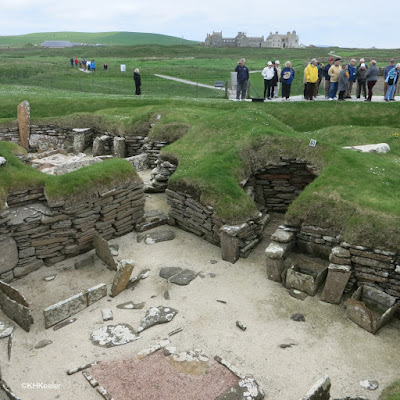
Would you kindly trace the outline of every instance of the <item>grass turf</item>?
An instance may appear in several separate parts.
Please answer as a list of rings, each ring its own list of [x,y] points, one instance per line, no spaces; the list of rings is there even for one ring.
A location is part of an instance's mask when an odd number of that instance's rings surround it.
[[[0,51],[0,65],[6,73],[0,77],[1,102],[0,123],[11,123],[16,117],[16,105],[23,100],[30,100],[32,117],[35,122],[53,122],[73,127],[99,127],[122,135],[142,132],[160,114],[161,118],[150,132],[150,139],[176,141],[164,150],[164,156],[179,161],[179,168],[170,181],[171,188],[189,191],[206,203],[214,206],[219,217],[230,223],[241,222],[256,212],[255,205],[237,183],[258,168],[278,161],[280,156],[301,158],[318,168],[322,173],[292,204],[287,214],[288,221],[295,222],[307,221],[342,233],[345,240],[374,247],[398,249],[400,245],[399,175],[400,139],[393,134],[400,131],[400,117],[397,104],[305,102],[278,104],[234,103],[215,98],[215,92],[208,89],[202,90],[172,82],[163,81],[150,75],[156,72],[212,84],[214,80],[227,79],[238,58],[243,55],[248,56],[248,64],[253,69],[262,68],[267,58],[291,59],[295,65],[301,66],[312,56],[327,58],[329,49],[298,49],[288,50],[250,49],[218,49],[184,46],[114,46],[107,48],[85,48],[85,56],[97,59],[99,65],[104,60],[111,60],[110,75],[103,71],[90,75],[81,73],[68,65],[69,57],[76,53],[76,49],[52,50],[37,49]],[[138,98],[132,95],[132,78],[119,72],[119,63],[127,63],[131,66],[141,66],[146,90],[154,93]],[[393,150],[387,155],[361,154],[342,149],[343,145],[354,145],[387,142]],[[381,61],[400,54],[398,50],[353,50],[351,56],[373,56]],[[68,182],[53,192],[68,193]],[[308,147],[311,138],[317,140],[317,148]],[[340,55],[350,50],[333,49]],[[80,79],[82,92],[76,90],[78,83]],[[298,91],[303,86],[299,76]]]

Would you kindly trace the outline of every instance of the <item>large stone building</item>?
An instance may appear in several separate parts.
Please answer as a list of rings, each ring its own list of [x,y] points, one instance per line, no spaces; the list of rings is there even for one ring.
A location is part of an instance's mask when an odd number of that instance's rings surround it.
[[[298,36],[295,31],[289,32],[285,35],[281,35],[276,31],[273,35],[272,31],[269,36],[264,40],[264,36],[258,37],[247,37],[245,32],[240,32],[233,38],[225,38],[222,36],[222,32],[214,32],[211,34],[207,34],[204,44],[205,46],[214,47],[248,47],[271,48],[296,48],[301,47]]]

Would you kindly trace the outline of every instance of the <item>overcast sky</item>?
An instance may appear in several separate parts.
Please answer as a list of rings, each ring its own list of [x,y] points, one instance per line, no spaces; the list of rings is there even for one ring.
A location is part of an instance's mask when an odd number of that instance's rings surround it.
[[[207,0],[192,2],[185,0],[150,0],[67,0],[0,0],[0,35],[13,35],[40,32],[69,31],[94,32],[121,31],[160,33],[195,40],[203,41],[209,32],[222,30],[225,37],[235,36],[238,31],[246,32],[248,36],[267,36],[270,31],[285,33],[296,29],[301,42],[305,44],[330,45],[345,47],[363,47],[400,48],[400,40],[396,30],[399,17],[400,5],[396,1],[391,3],[367,0],[359,1],[337,0],[333,1],[319,0],[300,1],[296,0],[265,1]]]

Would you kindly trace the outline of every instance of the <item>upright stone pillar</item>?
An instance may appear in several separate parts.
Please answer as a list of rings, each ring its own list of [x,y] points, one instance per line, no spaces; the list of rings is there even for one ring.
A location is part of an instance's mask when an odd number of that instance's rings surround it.
[[[113,142],[113,151],[114,157],[121,158],[125,158],[125,138],[119,137],[114,137]]]
[[[105,150],[104,143],[104,142],[101,137],[96,137],[93,142],[93,157],[104,155]]]
[[[21,146],[27,150],[29,150],[29,146],[30,124],[30,105],[28,101],[24,101],[18,105],[17,110],[17,117],[19,129],[20,138],[20,142]]]

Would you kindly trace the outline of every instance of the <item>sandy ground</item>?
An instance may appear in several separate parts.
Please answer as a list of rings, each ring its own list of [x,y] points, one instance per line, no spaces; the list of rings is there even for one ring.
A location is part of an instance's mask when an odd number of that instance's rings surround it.
[[[220,249],[197,237],[174,227],[162,226],[154,230],[172,229],[176,234],[176,240],[150,245],[136,242],[136,232],[110,242],[120,246],[119,259],[135,259],[137,265],[133,275],[148,267],[151,274],[133,290],[127,289],[115,298],[106,297],[76,315],[77,322],[58,330],[44,329],[43,308],[100,283],[111,285],[113,274],[99,259],[91,268],[74,270],[75,257],[50,267],[45,267],[11,284],[27,297],[33,311],[35,323],[28,334],[17,326],[14,334],[11,361],[7,362],[7,339],[0,340],[0,359],[3,378],[22,400],[48,400],[52,399],[79,400],[97,400],[101,397],[87,382],[80,372],[68,377],[66,370],[89,362],[118,360],[131,356],[165,338],[169,332],[181,327],[183,331],[171,337],[172,344],[180,351],[200,349],[210,357],[218,355],[230,362],[244,374],[253,374],[266,393],[266,400],[299,400],[321,376],[328,374],[332,381],[332,397],[364,395],[371,400],[378,399],[381,389],[399,376],[400,359],[399,320],[393,321],[375,336],[365,331],[346,318],[344,307],[320,302],[318,296],[301,301],[290,297],[281,285],[267,279],[263,253],[268,244],[269,237],[280,223],[280,217],[274,217],[264,233],[265,239],[252,253],[248,259],[241,259],[234,265],[221,260]],[[128,323],[136,329],[149,306],[172,306],[180,311],[170,323],[156,326],[142,332],[141,339],[119,347],[103,348],[93,345],[89,339],[91,332],[105,324]],[[198,277],[187,286],[182,287],[169,283],[158,276],[161,266],[179,266],[201,272],[205,277]],[[168,209],[164,194],[155,194],[147,197],[146,209]],[[127,310],[115,308],[119,304],[130,300],[147,303],[143,310]],[[359,381],[366,379],[379,381],[381,387],[374,393],[360,387]],[[113,311],[115,320],[105,323],[101,319],[101,309],[110,307]],[[60,385],[55,389],[25,388],[25,383],[43,383]],[[54,343],[42,349],[34,349],[35,344],[44,339],[50,339]],[[295,313],[304,313],[306,322],[294,322],[289,317]],[[243,331],[236,327],[237,319],[247,325],[247,330]],[[46,283],[42,278],[57,273],[55,280]],[[291,348],[281,349],[279,344],[296,343]],[[164,300],[164,290],[169,290],[171,300]],[[7,319],[0,311],[0,321]],[[219,303],[216,299],[223,300],[228,304]],[[213,265],[210,260],[219,261]]]

